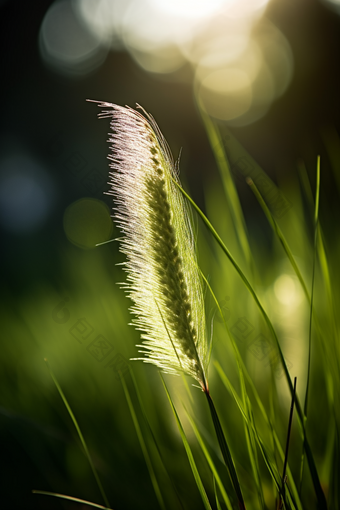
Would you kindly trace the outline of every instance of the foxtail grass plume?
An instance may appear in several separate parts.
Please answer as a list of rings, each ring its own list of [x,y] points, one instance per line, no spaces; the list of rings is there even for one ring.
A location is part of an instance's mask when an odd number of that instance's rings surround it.
[[[114,220],[123,233],[120,246],[127,259],[124,263],[128,281],[123,285],[134,304],[130,310],[135,316],[132,323],[141,331],[142,345],[138,345],[144,355],[143,361],[155,364],[167,373],[177,374],[183,372],[195,378],[203,390],[207,392],[208,347],[202,285],[195,250],[195,244],[186,205],[180,191],[175,183],[179,183],[178,173],[166,142],[153,118],[140,107],[144,115],[129,107],[123,107],[101,101],[98,106],[104,109],[99,117],[111,117],[112,134],[109,140],[112,144],[110,182],[112,188],[109,194],[114,195],[115,211]]]

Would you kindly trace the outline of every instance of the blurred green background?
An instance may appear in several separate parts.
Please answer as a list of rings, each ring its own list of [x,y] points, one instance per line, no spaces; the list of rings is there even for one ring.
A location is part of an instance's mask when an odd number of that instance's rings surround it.
[[[130,327],[129,303],[117,283],[125,280],[117,241],[95,248],[96,244],[120,236],[110,219],[112,200],[108,195],[108,119],[97,121],[97,108],[85,99],[103,100],[134,107],[137,102],[155,117],[176,159],[181,153],[181,180],[199,206],[204,210],[254,286],[278,332],[291,377],[298,376],[298,394],[303,402],[306,380],[309,308],[294,272],[245,180],[250,154],[265,173],[258,176],[258,186],[283,231],[310,290],[313,253],[313,202],[317,155],[321,157],[320,223],[322,227],[326,262],[316,264],[315,305],[324,336],[313,344],[309,436],[325,493],[334,472],[334,409],[326,389],[325,360],[333,360],[332,376],[337,373],[338,344],[334,331],[338,329],[339,281],[340,104],[339,97],[340,4],[334,0],[210,1],[40,1],[9,0],[0,2],[1,74],[0,160],[1,296],[0,417],[0,501],[4,508],[22,509],[87,508],[81,505],[31,493],[32,488],[66,494],[104,504],[73,425],[43,359],[47,358],[80,424],[112,509],[159,509],[117,370],[122,369],[168,508],[203,508],[171,410],[155,367],[128,359],[136,357],[139,334]],[[269,412],[273,413],[281,443],[285,442],[289,405],[287,386],[278,366],[252,341],[262,335],[262,346],[270,336],[249,294],[232,267],[195,215],[200,266],[210,281],[253,380]],[[206,306],[209,331],[213,325],[214,345],[209,379],[249,502],[255,498],[241,415],[217,374],[213,361],[217,359],[238,390],[237,370],[230,342],[211,298],[207,292]],[[192,387],[192,401],[185,395],[181,378],[167,377],[210,499],[214,499],[212,477],[181,406],[183,398],[198,422],[228,487],[228,478],[221,463],[203,395]],[[217,123],[245,219],[250,251],[245,251],[232,208],[195,99]],[[129,364],[135,374],[147,414],[168,472],[164,470],[142,413],[128,370]],[[290,454],[294,476],[298,478],[301,443],[294,420]],[[275,507],[273,486],[262,464],[264,496],[269,509]],[[306,467],[303,499],[307,508],[317,508]],[[326,267],[333,290],[327,295]],[[258,426],[266,438],[267,431],[259,416]],[[278,208],[272,192],[286,204]]]

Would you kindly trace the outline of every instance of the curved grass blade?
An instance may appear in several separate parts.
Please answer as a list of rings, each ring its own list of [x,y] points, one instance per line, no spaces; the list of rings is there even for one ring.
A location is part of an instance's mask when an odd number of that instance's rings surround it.
[[[202,499],[204,506],[206,510],[212,510],[211,506],[202,482],[194,459],[192,452],[180,420],[171,397],[161,373],[160,372],[160,376],[167,396],[172,410],[174,414],[179,430],[187,455],[194,478]]]
[[[265,504],[263,492],[261,482],[261,477],[256,447],[256,441],[254,432],[251,426],[244,420],[244,425],[248,452],[252,469],[254,479],[257,491],[259,501],[261,508],[265,509]],[[248,418],[251,423],[255,423],[251,407],[251,404],[248,396],[245,396],[243,400]]]
[[[338,330],[334,318],[336,314],[334,307],[334,303],[331,280],[323,237],[323,232],[320,223],[318,223],[317,252],[323,279],[325,286],[330,308],[332,311],[332,322],[334,338],[338,340]],[[313,215],[315,218],[315,206],[311,187],[304,163],[301,161],[298,167],[303,190],[308,202],[311,211],[313,211]],[[315,311],[314,313],[314,318],[316,321]],[[337,373],[339,373],[338,369]]]
[[[246,413],[242,405],[241,399],[240,399],[232,385],[221,367],[218,362],[214,362],[215,365],[223,383],[234,399],[244,419],[253,429],[255,437],[265,462],[274,482],[277,489],[280,494],[281,489],[279,481],[280,477],[274,462],[269,460],[269,456],[263,443],[258,434],[254,424],[250,422]]]
[[[318,156],[317,165],[316,193],[315,200],[314,223],[314,243],[313,252],[312,275],[310,306],[309,332],[308,347],[307,375],[304,408],[305,423],[307,419],[310,378],[311,359],[312,335],[313,309],[314,293],[315,272],[317,245],[318,231],[319,215],[318,217],[319,209],[320,179],[320,156]],[[300,481],[300,493],[301,491],[302,482],[304,467],[304,459],[305,439],[304,435],[302,456],[301,460]]]
[[[217,436],[224,460],[228,469],[234,488],[238,498],[240,508],[243,508],[244,504],[243,498],[235,467],[221,426],[219,422],[218,416],[209,392],[207,391],[208,402]],[[245,399],[247,398],[246,386],[245,385],[242,367],[241,365],[242,361],[238,350],[236,344],[231,336],[226,322],[219,304],[208,281],[201,271],[201,275],[207,286],[215,302],[223,322],[227,330],[233,346],[237,364],[239,373],[242,390],[242,394]]]
[[[330,481],[330,491],[329,489],[330,497],[330,508],[340,508],[340,489],[339,485],[340,473],[340,458],[339,454],[340,446],[340,440],[338,430],[339,429],[335,428],[335,437],[333,455],[331,467],[332,473],[332,477]]]
[[[212,149],[219,169],[224,189],[229,205],[230,212],[233,220],[235,230],[243,253],[250,268],[253,268],[252,257],[248,240],[246,225],[235,185],[231,175],[230,167],[226,153],[224,149],[221,136],[212,119],[206,114],[198,101],[199,108],[208,137]]]
[[[173,481],[166,467],[162,454],[155,436],[148,418],[138,386],[134,373],[130,366],[130,373],[134,386],[140,407],[145,421],[147,425],[156,448],[163,468],[177,497],[179,505],[183,510],[183,506],[179,494]]]
[[[256,448],[254,434],[252,428],[246,420],[244,423],[245,433],[249,457],[250,459],[253,475],[257,491],[260,504],[263,509],[265,506],[261,482]],[[219,304],[210,286],[209,289],[217,306],[225,326],[233,347],[237,363],[240,379],[243,404],[246,410],[248,419],[252,422],[253,418],[250,400],[248,396],[244,376],[244,369],[242,365],[242,359],[236,344],[230,332]]]
[[[291,395],[293,395],[293,386],[285,360],[274,328],[255,291],[247,278],[237,263],[208,219],[193,200],[175,180],[173,181],[190,203],[199,215],[211,233],[226,255],[241,278],[254,300],[260,311],[276,343],[281,362],[288,385]],[[327,504],[325,496],[321,486],[314,459],[314,458],[310,447],[306,437],[306,454],[312,478],[314,488],[317,498],[320,510],[327,510]],[[295,404],[302,437],[304,437],[304,414],[300,403],[298,397],[296,397]]]
[[[339,360],[340,356],[336,352],[337,346],[339,346],[339,333],[336,320],[337,312],[331,281],[331,277],[324,242],[324,237],[320,222],[318,225],[317,248],[317,254],[321,272],[327,295],[331,319],[333,344],[328,341],[321,341],[324,368],[324,372],[326,380],[326,387],[329,404],[334,421],[336,437],[340,437],[339,428],[340,421],[336,414],[337,405],[336,388],[340,388],[340,384],[339,373],[340,375]],[[315,216],[315,208],[312,190],[304,163],[300,161],[298,166],[301,183],[311,211]],[[332,468],[330,464],[327,470],[330,479],[329,484],[330,488],[329,493],[329,504],[332,509],[332,489],[338,492],[339,488],[337,470]],[[334,442],[334,434],[331,423],[327,436],[327,451],[333,451],[335,459],[340,458],[339,440]],[[323,340],[324,333],[318,323],[317,316],[314,310],[313,319],[318,331],[320,338]],[[334,509],[340,506],[337,504],[333,505]],[[340,497],[335,496],[335,499],[340,501]]]
[[[255,439],[258,445],[266,465],[272,477],[273,482],[280,496],[281,493],[280,476],[275,460],[274,453],[272,454],[273,460],[271,460],[270,455],[267,451],[267,449],[264,444],[257,431],[253,415],[248,417],[246,412],[242,406],[241,400],[219,363],[216,360],[214,363],[223,383],[235,401],[245,421],[253,431]],[[287,486],[289,493],[289,500],[291,505],[298,510],[303,510],[297,489],[288,464],[287,463],[286,469],[291,485],[291,489]],[[281,459],[284,463],[284,454],[279,440],[277,435],[264,411],[263,416],[267,424],[272,430],[274,442],[278,450]]]
[[[213,479],[213,483],[215,495],[216,503],[217,510],[222,510],[218,497],[217,491],[216,488],[216,482],[214,476]]]
[[[320,134],[327,152],[327,155],[330,161],[333,174],[339,192],[340,194],[340,172],[338,171],[339,167],[340,155],[340,141],[338,133],[336,128],[332,125],[321,127]]]
[[[164,502],[153,467],[148,451],[146,447],[144,439],[139,424],[133,405],[131,399],[127,386],[123,377],[121,377],[121,380],[125,395],[128,405],[138,438],[143,454],[149,473],[156,497],[160,506],[164,510],[166,509]]]
[[[97,504],[81,499],[74,497],[52,492],[37,490],[32,490],[32,493],[37,494],[51,496],[67,500],[86,505],[103,510],[112,510],[111,508]]]
[[[228,509],[229,510],[233,510],[230,500],[226,492],[219,475],[215,465],[202,438],[194,421],[185,407],[183,406],[187,415],[189,421],[198,442],[206,459],[213,474],[214,484],[217,483],[223,499]],[[217,499],[217,493],[216,496]]]
[[[106,507],[110,507],[110,505],[102,485],[94,465],[91,457],[86,443],[80,428],[76,419],[66,398],[55,376],[48,363],[47,359],[44,359],[50,373],[52,379],[58,391],[69,414],[75,427],[83,447],[95,479],[101,494],[105,503]]]
[[[308,301],[310,301],[310,298],[308,290],[301,273],[294,258],[292,253],[286,240],[280,228],[271,213],[263,198],[253,180],[247,177],[246,181],[249,186],[253,192],[261,207],[266,217],[274,232],[277,236],[292,266],[299,280]]]
[[[246,389],[244,378],[245,376],[253,392],[256,402],[267,425],[272,430],[274,441],[279,451],[280,456],[283,462],[284,458],[283,450],[277,435],[273,428],[254,384],[241,357],[236,343],[231,335],[218,301],[209,283],[201,271],[201,275],[209,290],[217,307],[221,318],[224,324],[232,344],[237,362],[240,378],[244,408],[247,409],[247,402],[250,402]],[[215,365],[220,371],[228,382],[230,391],[241,411],[243,414],[243,409],[240,403],[241,401],[226,375],[217,361],[216,360]],[[245,425],[252,435],[253,433],[257,442],[258,440],[253,430],[255,426],[251,409],[250,407],[246,416]],[[297,489],[291,474],[289,466],[287,466],[289,476],[292,481],[292,488],[299,510],[302,510]],[[255,480],[258,485],[257,488],[259,496],[261,502],[264,501],[261,483],[260,480],[255,471],[253,471]],[[257,460],[256,451],[248,449],[252,464],[254,462],[253,470],[258,472],[256,458]],[[278,478],[273,478],[274,483],[276,483],[279,477],[278,470],[276,470]],[[264,462],[268,465],[267,455]],[[263,455],[264,453],[261,446],[259,447]],[[253,426],[249,426],[251,422]]]
[[[286,473],[288,461],[289,444],[290,440],[292,420],[293,416],[294,405],[296,392],[296,383],[297,379],[295,376],[294,383],[294,391],[291,404],[289,420],[287,436],[286,444],[285,457],[283,469],[282,480],[282,484],[281,489],[282,499],[281,503],[286,505]],[[283,505],[280,505],[280,509],[281,507]]]
[[[206,391],[205,394],[207,398],[216,434],[219,444],[224,461],[228,469],[230,477],[232,481],[238,500],[240,510],[245,510],[245,506],[243,497],[237,474],[234,462],[228,445],[220,422],[217,412],[209,391]]]
[[[251,179],[247,179],[248,184],[254,193],[268,220],[279,240],[299,280],[309,304],[311,312],[313,309],[313,316],[320,338],[322,338],[322,330],[313,307],[310,295],[304,280],[294,258],[287,242],[283,234],[264,201],[259,191],[254,183]],[[332,307],[332,302],[330,278],[325,251],[323,245],[320,227],[318,223],[318,234],[316,244],[320,262],[327,291],[329,300]],[[304,191],[306,191],[309,201],[313,201],[312,197],[310,197],[311,191],[309,187]],[[314,248],[313,263],[313,274],[312,281],[314,281],[315,253],[316,248]],[[302,173],[302,180],[305,186],[307,186],[307,176]],[[326,376],[328,380],[328,384],[332,384],[328,370],[326,370]],[[321,344],[324,352],[325,352],[325,347],[323,341]]]
[[[246,179],[259,202],[269,222],[281,243],[305,293],[307,299],[310,304],[310,320],[312,320],[313,302],[312,295],[310,296],[303,278],[282,232],[275,221],[270,212],[257,188],[251,179]],[[321,508],[327,508],[326,500],[318,476],[310,447],[308,447],[306,452],[307,458],[311,472],[314,488],[317,496],[321,503]],[[297,408],[303,441],[303,451],[306,451],[306,441],[307,441],[305,429],[306,419],[306,398],[303,414],[299,402],[296,397]],[[320,160],[318,157],[318,172],[317,197],[317,204],[315,204],[315,211],[314,222],[318,217],[319,188],[320,182]],[[314,243],[313,266],[313,273],[312,280],[314,283],[315,259],[315,255],[317,243],[317,229],[315,224],[315,236]],[[311,337],[309,336],[308,372],[307,381],[307,389],[309,385],[310,367]],[[302,454],[301,468],[300,473],[300,492],[304,460],[304,454]],[[318,326],[319,331],[321,331],[319,324]],[[329,281],[328,277],[325,282]],[[306,394],[308,396],[308,389]]]
[[[201,271],[201,275],[207,286],[211,294],[220,314],[220,316],[226,328],[233,347],[239,371],[242,390],[243,402],[245,402],[245,398],[249,399],[246,389],[244,378],[245,376],[250,387],[251,387],[255,400],[266,423],[272,432],[273,436],[274,442],[279,452],[280,457],[284,462],[284,454],[278,437],[272,425],[271,421],[268,417],[265,409],[259,396],[256,388],[240,355],[237,345],[230,332],[218,301],[209,283]],[[224,377],[228,382],[231,393],[240,409],[242,413],[242,405],[238,405],[241,401],[232,386],[226,375],[217,361],[215,361],[215,366],[220,370]],[[292,491],[297,502],[295,505],[299,510],[302,510],[302,506],[300,501],[298,492],[288,464],[287,469],[289,478],[292,482]],[[250,430],[255,427],[254,421],[252,428],[245,420],[246,426],[250,428]],[[252,412],[247,417],[248,420],[253,420]],[[275,477],[273,478],[274,484],[277,481]],[[278,470],[276,468],[277,475],[279,480]],[[254,435],[257,442],[258,440],[255,434]],[[268,467],[267,461],[266,457],[265,461]],[[260,448],[263,455],[263,452],[260,446]]]

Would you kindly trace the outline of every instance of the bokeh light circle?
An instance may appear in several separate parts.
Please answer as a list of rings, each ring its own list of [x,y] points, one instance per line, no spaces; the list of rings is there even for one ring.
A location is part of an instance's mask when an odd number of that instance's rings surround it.
[[[55,198],[55,189],[52,180],[41,165],[33,159],[27,156],[21,155],[11,155],[0,162],[0,222],[5,229],[15,234],[29,234],[39,229],[45,222],[52,208]]]
[[[150,0],[150,2],[155,8],[168,14],[172,14],[181,17],[192,19],[206,17],[221,9],[226,4],[232,4],[236,0]]]
[[[46,13],[40,28],[39,41],[40,53],[45,63],[59,73],[71,77],[84,76],[90,73],[103,63],[107,55],[107,51],[96,37],[89,31],[85,25],[81,23],[70,1],[62,0],[55,1]]]
[[[251,82],[247,74],[242,70],[235,68],[228,68],[214,71],[205,77],[201,82],[198,91],[200,102],[206,112],[218,119],[225,120],[230,120],[240,116],[249,110],[252,102],[252,95]]]
[[[293,73],[293,58],[288,42],[278,29],[268,21],[262,20],[247,41],[245,32],[246,47],[239,38],[238,51],[223,60],[223,51],[220,57],[217,51],[211,52],[209,47],[201,47],[201,59],[197,61],[195,77],[195,90],[200,103],[208,114],[215,118],[225,121],[234,126],[242,126],[254,122],[265,115],[276,98],[280,97],[286,90],[291,80]],[[214,39],[221,40],[218,34],[211,38],[210,47]]]
[[[281,274],[275,281],[273,285],[274,293],[276,298],[280,303],[282,305],[293,307],[295,307],[299,305],[302,299],[302,293],[298,283],[295,278],[287,274]]]
[[[91,198],[83,198],[74,202],[67,207],[64,213],[63,222],[64,231],[69,241],[78,247],[85,249],[89,249],[93,248],[98,244],[110,240],[113,232],[113,223],[110,214],[110,210],[103,201]]]

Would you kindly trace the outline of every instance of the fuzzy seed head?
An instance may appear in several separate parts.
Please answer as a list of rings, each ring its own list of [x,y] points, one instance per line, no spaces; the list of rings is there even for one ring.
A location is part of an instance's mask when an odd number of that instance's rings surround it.
[[[146,117],[133,109],[108,103],[100,103],[99,107],[106,108],[99,117],[111,117],[111,127],[113,131],[110,138],[112,152],[109,157],[112,170],[110,174],[111,191],[115,204],[114,220],[124,236],[120,239],[121,250],[126,256],[125,269],[127,273],[126,291],[134,303],[130,311],[134,314],[133,324],[141,332],[142,344],[138,346],[143,354],[143,361],[155,364],[166,372],[176,374],[182,372],[193,376],[205,390],[208,359],[204,304],[201,280],[197,263],[194,240],[186,206],[181,193],[173,181],[179,182],[170,151],[153,118],[145,113]]]

